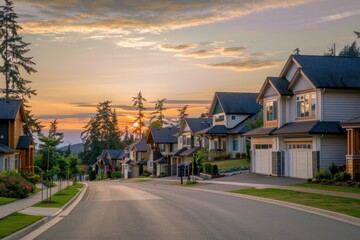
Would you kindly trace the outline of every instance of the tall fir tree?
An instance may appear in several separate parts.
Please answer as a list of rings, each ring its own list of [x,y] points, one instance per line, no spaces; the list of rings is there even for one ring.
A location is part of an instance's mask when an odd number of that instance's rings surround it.
[[[146,109],[144,106],[144,102],[146,102],[146,99],[145,99],[140,91],[136,97],[133,97],[133,106],[135,106],[137,111],[138,111],[137,117],[134,122],[134,131],[133,131],[136,135],[137,133],[140,139],[142,136],[142,129],[145,125],[143,120],[145,117],[144,113],[142,112],[146,110]]]
[[[118,149],[123,147],[120,141],[120,135],[121,133],[119,129],[116,111],[112,109],[110,101],[106,101],[98,104],[96,108],[97,112],[95,116],[90,119],[88,123],[85,127],[85,131],[81,133],[81,138],[83,142],[84,147],[84,151],[81,155],[81,159],[83,163],[91,164],[95,162],[97,157],[98,157],[103,149]]]
[[[182,108],[176,110],[179,112],[178,119],[179,123],[181,123],[185,117],[186,118],[188,115],[187,113],[188,105],[186,105]]]
[[[354,43],[344,46],[344,48],[339,52],[339,56],[350,57],[360,57],[360,47],[358,47],[356,41],[352,42]]]
[[[155,111],[151,113],[152,117],[150,119],[151,122],[154,119],[160,123],[160,127],[163,127],[164,123],[165,115],[164,117],[163,111],[167,110],[166,109],[164,106],[164,102],[166,101],[166,98],[162,98],[164,99],[158,100],[156,101],[155,106]]]

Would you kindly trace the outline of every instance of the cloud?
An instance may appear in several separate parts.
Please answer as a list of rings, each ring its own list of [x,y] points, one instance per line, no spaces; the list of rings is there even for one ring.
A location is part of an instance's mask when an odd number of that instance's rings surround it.
[[[90,33],[96,31],[107,31],[116,29],[122,31],[147,32],[157,33],[164,31],[184,28],[228,20],[255,12],[262,11],[268,9],[289,7],[303,3],[309,0],[230,0],[221,1],[211,0],[207,1],[199,0],[186,1],[176,0],[170,0],[166,1],[160,0],[139,0],[135,1],[121,0],[71,0],[67,1],[59,0],[17,0],[14,8],[19,12],[20,20],[25,32],[36,34],[54,33],[54,34],[71,32],[86,33]]]
[[[264,60],[254,59],[244,60],[240,60],[235,60],[227,61],[223,62],[213,63],[206,64],[201,66],[209,68],[220,68],[233,70],[240,71],[251,71],[269,68],[276,66],[281,63],[281,61],[273,60]]]
[[[323,23],[338,20],[350,17],[355,16],[360,14],[360,10],[352,10],[354,11],[349,11],[335,14],[323,17],[322,16],[318,23]]]
[[[136,38],[123,38],[119,41],[116,42],[116,45],[120,47],[129,48],[139,48],[152,46],[157,44],[156,42],[146,41],[145,41],[143,37],[140,37]]]
[[[228,48],[223,48],[222,51],[222,55],[227,56],[232,56],[237,55],[244,52],[246,49],[246,47],[226,47]]]
[[[195,48],[196,48],[200,45],[196,44],[177,44],[179,45],[173,44],[160,44],[159,43],[158,48],[163,51],[176,52],[180,52]]]
[[[175,100],[167,99],[165,102],[165,104],[171,104],[188,105],[205,104],[210,104],[211,102],[211,100]],[[152,101],[149,103],[156,103],[156,101]]]
[[[48,115],[38,115],[36,116],[40,119],[49,119],[53,120],[54,119],[70,119],[68,118],[77,119],[90,118],[95,115],[93,114],[95,113],[76,113],[69,115],[70,114],[66,114]]]
[[[211,48],[209,49],[205,49],[194,51],[186,52],[177,54],[176,56],[184,57],[201,58],[212,58],[216,57],[221,50],[222,49],[215,48]]]

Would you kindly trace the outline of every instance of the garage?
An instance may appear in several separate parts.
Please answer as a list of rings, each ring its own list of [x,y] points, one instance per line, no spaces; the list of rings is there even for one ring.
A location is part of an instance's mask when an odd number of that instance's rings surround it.
[[[256,173],[265,174],[270,175],[272,172],[272,165],[271,161],[272,157],[272,145],[270,144],[255,144],[254,147],[255,148],[254,153],[253,171]]]
[[[310,143],[304,143],[300,144],[287,144],[286,158],[285,167],[285,176],[307,179],[308,178],[312,178],[313,176],[312,161],[312,144]]]

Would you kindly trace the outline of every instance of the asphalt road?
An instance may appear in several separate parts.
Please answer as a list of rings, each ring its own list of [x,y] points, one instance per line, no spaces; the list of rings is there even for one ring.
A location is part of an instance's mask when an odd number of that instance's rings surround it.
[[[150,183],[93,182],[89,184],[88,190],[84,197],[75,209],[66,217],[36,239],[158,239],[251,239],[302,239],[348,239],[360,239],[360,227],[302,211],[252,200],[220,194],[197,191],[181,188]]]

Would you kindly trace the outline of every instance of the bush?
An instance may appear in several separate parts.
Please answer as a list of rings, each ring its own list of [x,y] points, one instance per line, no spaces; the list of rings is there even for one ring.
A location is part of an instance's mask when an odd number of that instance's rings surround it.
[[[4,197],[15,198],[27,198],[30,193],[34,193],[35,189],[34,185],[28,182],[28,181],[21,177],[12,174],[8,174],[11,176],[8,176],[4,174],[0,174],[0,196]]]
[[[235,155],[238,160],[241,156],[241,155],[238,151]]]
[[[41,178],[40,175],[35,174],[30,172],[23,172],[22,175],[22,177],[28,181],[29,182],[33,184],[36,184],[41,182]]]
[[[159,177],[166,177],[168,175],[165,173],[160,173]]]
[[[343,172],[339,172],[335,174],[334,179],[335,181],[340,182],[345,182],[351,179],[351,175],[345,171],[341,171]]]
[[[150,173],[146,170],[145,169],[142,175],[142,176],[147,177],[148,177],[152,174]]]
[[[354,178],[355,181],[360,182],[360,173],[355,173]]]
[[[89,173],[89,180],[92,181],[96,179],[96,172],[93,170],[92,169]]]
[[[325,180],[329,180],[331,179],[331,175],[328,173],[326,169],[321,169],[316,173],[315,178],[318,182],[319,181],[323,182]]]
[[[112,171],[111,170],[107,170],[106,173],[106,178],[111,178],[111,175]]]
[[[216,164],[212,166],[212,175],[218,175],[219,174],[218,170],[218,166]]]
[[[207,163],[204,165],[205,173],[210,174],[212,174],[212,165],[208,163]]]
[[[121,178],[121,172],[111,172],[111,178]]]
[[[339,171],[338,165],[337,167],[334,163],[334,161],[331,166],[330,165],[329,170],[332,176],[336,176],[334,175],[337,174]]]

